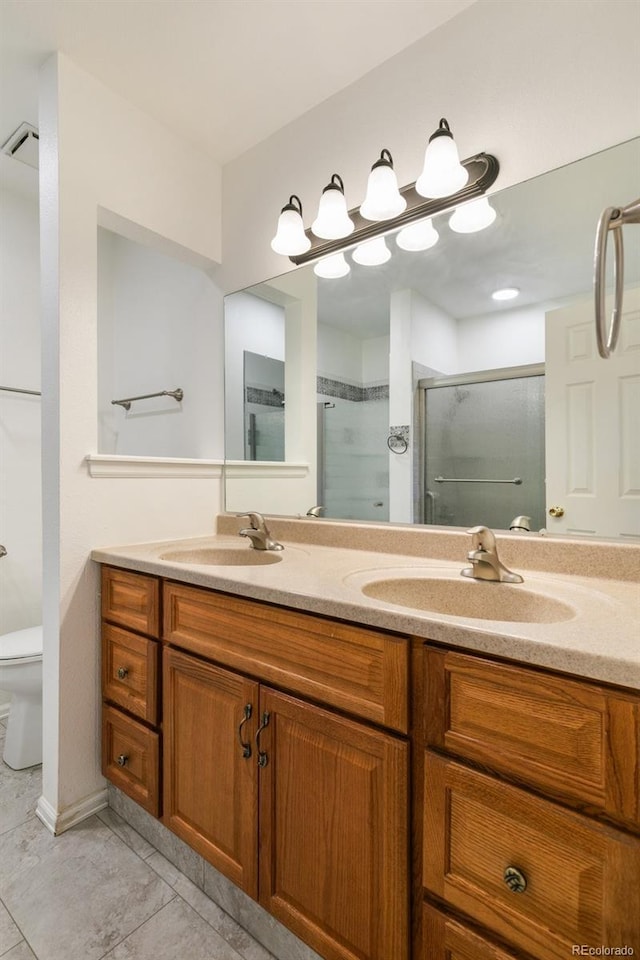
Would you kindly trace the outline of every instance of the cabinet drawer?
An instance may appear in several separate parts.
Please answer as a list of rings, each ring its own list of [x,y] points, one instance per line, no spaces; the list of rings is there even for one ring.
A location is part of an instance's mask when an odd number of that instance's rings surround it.
[[[589,683],[570,680],[533,669],[500,664],[478,658],[425,647],[426,697],[425,732],[427,745],[482,764],[544,792],[569,801],[589,812],[599,812],[637,829],[639,824],[640,772],[640,696]]]
[[[515,955],[492,943],[474,931],[429,904],[424,903],[423,908],[423,960],[517,960]]]
[[[129,632],[103,622],[102,629],[102,696],[151,724],[158,723],[158,642]]]
[[[388,634],[266,604],[175,583],[165,583],[163,601],[164,616],[163,639],[200,655],[272,683],[404,733],[408,731],[408,642]]]
[[[108,620],[142,633],[157,637],[159,633],[159,608],[160,586],[158,578],[109,567],[102,567],[102,617]]]
[[[133,720],[114,708],[104,705],[103,710],[102,735],[102,774],[154,816],[159,816],[159,735]]]
[[[564,960],[572,955],[572,945],[580,944],[640,947],[640,840],[473,770],[426,751],[424,780],[425,814],[423,849],[423,885],[443,900],[513,944],[544,960]],[[521,872],[527,882],[523,892],[514,892],[504,878],[508,867]]]

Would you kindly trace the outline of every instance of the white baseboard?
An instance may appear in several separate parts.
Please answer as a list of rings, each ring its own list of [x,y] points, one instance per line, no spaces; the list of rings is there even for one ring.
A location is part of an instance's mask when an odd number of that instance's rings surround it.
[[[108,795],[105,787],[74,805],[61,812],[56,811],[55,809],[43,795],[39,798],[36,808],[36,816],[40,819],[53,835],[57,836],[108,806]]]

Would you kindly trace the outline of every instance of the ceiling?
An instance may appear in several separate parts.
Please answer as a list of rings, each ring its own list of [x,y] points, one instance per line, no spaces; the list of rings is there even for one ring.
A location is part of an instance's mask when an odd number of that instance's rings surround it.
[[[0,0],[0,144],[25,120],[37,125],[37,70],[52,52],[59,50],[93,76],[223,164],[236,157],[470,6],[475,0]]]

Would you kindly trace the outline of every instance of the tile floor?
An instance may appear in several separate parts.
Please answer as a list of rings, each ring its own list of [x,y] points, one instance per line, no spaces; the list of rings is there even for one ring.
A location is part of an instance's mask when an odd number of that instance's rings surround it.
[[[274,960],[273,956],[113,811],[108,808],[54,839],[33,812],[41,791],[41,767],[14,772],[0,761],[0,960]],[[4,721],[0,721],[0,758],[6,729]]]

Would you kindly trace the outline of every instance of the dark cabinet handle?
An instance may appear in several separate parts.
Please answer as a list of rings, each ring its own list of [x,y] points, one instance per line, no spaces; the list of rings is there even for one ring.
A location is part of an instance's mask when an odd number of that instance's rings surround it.
[[[118,668],[117,673],[117,677],[121,680],[125,679],[127,676],[129,672],[128,668],[122,666]]]
[[[238,728],[238,736],[240,744],[242,748],[242,756],[246,759],[250,758],[252,754],[251,744],[249,742],[242,739],[242,731],[244,724],[252,717],[252,705],[248,703],[244,706],[243,717]]]
[[[262,731],[268,726],[270,718],[270,714],[265,711],[262,716],[262,721],[256,733],[256,746],[258,750],[258,767],[265,767],[268,763],[268,756],[266,751],[260,750],[259,743],[259,738]]]
[[[117,757],[116,761],[119,766],[122,767],[126,766],[128,759],[129,759],[127,755],[122,754]]]

